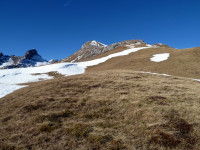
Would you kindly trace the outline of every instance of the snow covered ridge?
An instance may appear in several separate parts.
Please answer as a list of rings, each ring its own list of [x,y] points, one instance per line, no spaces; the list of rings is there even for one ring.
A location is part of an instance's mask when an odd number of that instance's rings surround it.
[[[106,61],[114,57],[122,56],[127,55],[131,53],[136,52],[140,50],[150,48],[151,46],[147,47],[143,47],[137,48],[131,47],[130,49],[120,52],[109,55],[108,56],[97,59],[90,61],[74,63],[60,63],[43,66],[36,67],[22,68],[8,69],[0,70],[0,98],[5,96],[9,94],[18,89],[25,87],[26,86],[17,85],[19,84],[31,82],[36,82],[42,79],[42,80],[53,79],[53,77],[46,74],[46,73],[53,72],[57,72],[61,74],[66,76],[80,74],[84,73],[87,67],[97,65]]]
[[[34,49],[27,51],[24,56],[21,57],[12,55],[13,56],[4,55],[0,51],[0,69],[7,69],[18,68],[22,68],[34,66],[50,64],[50,63],[54,63],[55,61],[56,60],[52,60],[48,62],[48,61],[44,59],[39,55],[35,49]]]
[[[157,54],[153,55],[153,57],[149,59],[154,62],[159,62],[164,61],[168,59],[170,55],[170,53],[164,53],[160,54]]]

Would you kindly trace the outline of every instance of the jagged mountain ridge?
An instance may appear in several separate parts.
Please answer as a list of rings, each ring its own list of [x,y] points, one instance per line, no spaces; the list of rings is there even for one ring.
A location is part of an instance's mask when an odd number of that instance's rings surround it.
[[[10,55],[12,56],[4,55],[1,51],[0,54],[0,68],[3,69],[21,68],[26,67],[30,67],[34,66],[38,63],[48,63],[48,61],[42,58],[38,53],[36,49],[32,49],[32,50],[27,51],[24,56],[20,57],[21,56]]]
[[[62,62],[80,62],[98,55],[104,53],[108,51],[110,51],[118,47],[125,45],[129,45],[134,44],[132,45],[137,45],[148,44],[141,40],[128,40],[120,42],[115,43],[107,46],[107,45],[101,43],[94,40],[93,41],[89,41],[82,45],[81,50],[80,48],[77,52],[70,56],[62,60]]]
[[[149,45],[142,40],[128,40],[115,43],[110,45],[106,45],[101,43],[94,40],[93,41],[89,41],[82,45],[81,50],[80,48],[77,52],[70,56],[60,61],[63,62],[79,62],[84,61],[88,59],[95,58],[95,56],[97,56],[106,52],[111,51],[119,47],[124,46],[128,48],[130,47],[128,46],[135,46],[139,47],[141,46],[145,46]],[[42,58],[38,53],[36,49],[32,49],[32,50],[27,51],[24,56],[20,57],[21,56],[10,55],[12,56],[4,55],[1,51],[0,54],[0,69],[6,69],[19,68],[23,68],[37,66],[50,64],[59,62],[57,61],[59,60],[53,60],[48,61]],[[168,46],[164,44],[159,43],[157,44],[151,45],[154,47],[168,47]]]

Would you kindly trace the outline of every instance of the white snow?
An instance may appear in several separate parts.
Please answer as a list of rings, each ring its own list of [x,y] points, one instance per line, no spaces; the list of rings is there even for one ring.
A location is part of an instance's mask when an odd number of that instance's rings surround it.
[[[164,61],[168,59],[170,55],[170,53],[164,53],[160,54],[157,54],[153,55],[153,57],[149,59],[154,62],[159,62]]]
[[[12,93],[12,92],[21,88],[25,87],[27,86],[16,85],[2,84],[0,84],[1,89],[0,92],[0,98],[8,94]]]
[[[135,71],[137,72],[146,74],[159,75],[169,77],[173,76],[174,75],[165,74],[155,73],[149,72],[139,71]],[[189,78],[185,77],[178,77],[180,78],[187,79],[195,81],[200,82],[200,79]]]
[[[164,74],[156,73],[148,72],[140,71],[138,72],[143,73],[155,75],[167,76],[168,77],[173,75]]]
[[[97,46],[98,44],[94,39],[91,43],[91,45]]]
[[[91,41],[91,43],[90,44],[94,46],[103,46],[104,47],[108,46],[100,42],[95,41],[95,40]],[[100,45],[100,44],[102,44]],[[99,44],[100,43],[100,44]]]
[[[8,61],[8,62],[3,63],[0,67],[1,68],[7,66],[15,64],[14,63],[14,61],[10,58]]]
[[[137,48],[131,47],[130,49],[122,51],[122,52],[115,53],[102,58],[84,62],[70,63],[64,63],[52,64],[43,66],[35,67],[24,68],[10,69],[0,70],[0,98],[5,96],[9,94],[18,89],[25,87],[26,86],[17,85],[23,83],[34,82],[42,80],[52,79],[53,77],[46,74],[44,73],[53,72],[57,72],[61,74],[66,76],[80,74],[84,73],[87,67],[97,65],[106,61],[111,58],[121,56],[127,55],[133,52],[136,52],[143,49],[147,49],[149,47],[143,47]]]
[[[37,67],[40,66],[48,65],[50,63],[48,62],[37,62],[35,66]],[[52,61],[51,59],[50,61]]]

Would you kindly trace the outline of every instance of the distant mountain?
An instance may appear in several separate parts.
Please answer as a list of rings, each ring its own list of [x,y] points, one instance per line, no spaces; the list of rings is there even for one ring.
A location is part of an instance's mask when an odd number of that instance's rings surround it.
[[[28,50],[25,54],[25,55],[21,57],[13,55],[10,56],[6,55],[4,55],[1,51],[0,54],[0,69],[4,69],[21,68],[37,66],[41,65],[48,64],[49,62],[41,57],[38,53],[36,49],[31,49],[33,50]],[[55,60],[51,60],[50,63],[52,62],[54,63],[56,62]]]
[[[81,50],[80,48],[77,52],[70,56],[60,61],[61,62],[79,62],[87,60],[93,58],[91,59],[96,58],[95,56],[101,57],[102,55],[100,54],[106,54],[106,52],[111,52],[112,50],[116,50],[117,48],[121,50],[129,49],[131,47],[129,46],[136,47],[144,47],[149,45],[142,40],[129,40],[113,43],[115,44],[107,45],[103,44],[97,41],[93,40],[94,41],[89,41],[82,45]],[[10,55],[12,56],[4,55],[1,51],[0,54],[0,69],[4,69],[21,68],[31,67],[45,65],[55,63],[59,62],[58,61],[53,59],[49,61],[46,60],[41,57],[38,53],[36,49],[31,49],[26,52],[24,56],[20,57],[21,56]],[[156,48],[161,47],[170,48],[170,47],[164,44],[158,43],[158,44],[151,45]]]
[[[91,58],[100,54],[104,53],[108,51],[110,51],[118,47],[125,45],[132,45],[132,44],[136,46],[139,45],[146,45],[146,43],[141,40],[129,40],[115,43],[108,46],[94,40],[93,41],[89,41],[82,45],[81,49],[80,49],[74,54],[62,60],[62,62],[76,62],[83,61],[87,59]]]

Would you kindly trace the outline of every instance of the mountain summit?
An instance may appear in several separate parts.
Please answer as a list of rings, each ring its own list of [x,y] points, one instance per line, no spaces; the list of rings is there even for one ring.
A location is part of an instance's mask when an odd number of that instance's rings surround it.
[[[43,59],[38,53],[36,49],[30,49],[32,50],[28,50],[25,54],[25,55],[21,57],[13,55],[9,56],[7,55],[3,55],[2,51],[1,53],[0,51],[0,68],[3,69],[21,68],[24,67],[30,67],[34,66],[38,63],[44,63],[46,62],[47,64],[47,60]]]
[[[62,62],[76,62],[83,61],[85,60],[93,57],[106,52],[114,49],[121,46],[125,45],[129,45],[133,44],[136,45],[147,44],[140,40],[128,40],[120,42],[115,43],[108,46],[97,41],[93,40],[94,41],[89,41],[82,45],[81,49],[80,49],[74,54],[67,58],[62,60]]]
[[[25,58],[30,59],[34,57],[35,56],[39,56],[36,49],[34,49],[27,51],[25,54]]]

